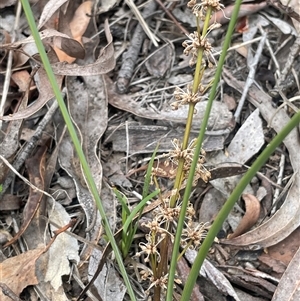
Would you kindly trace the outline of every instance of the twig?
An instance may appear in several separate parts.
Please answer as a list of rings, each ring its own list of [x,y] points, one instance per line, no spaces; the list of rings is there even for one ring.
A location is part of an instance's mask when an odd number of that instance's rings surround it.
[[[285,164],[285,155],[283,154],[282,153],[279,165],[279,173],[277,179],[277,185],[280,185],[281,187],[283,175]],[[271,214],[274,214],[276,210],[276,207],[274,205],[276,204],[279,194],[279,190],[277,187],[275,190],[273,199],[272,204],[272,208]]]
[[[283,5],[279,0],[267,0],[267,3],[278,9],[292,18],[293,18],[299,22],[300,22],[300,15],[291,7],[287,5]]]
[[[281,73],[281,77],[280,75],[278,86],[285,80],[288,73],[291,69],[296,58],[300,51],[300,36],[299,34],[290,50],[289,55],[284,68]]]
[[[16,301],[22,301],[22,299],[21,299],[7,286],[4,282],[0,282],[0,287],[2,291],[3,295],[4,295],[10,298],[11,300]]]
[[[13,54],[13,50],[10,50],[8,56],[7,65],[6,69],[5,80],[3,84],[3,91],[0,106],[0,116],[3,116],[6,99],[8,92],[10,84],[11,77],[12,71],[11,66],[12,68]],[[12,35],[12,39],[11,42],[15,42],[16,37],[16,33],[19,28],[19,23],[20,17],[22,10],[22,6],[20,1],[19,0],[17,7],[16,16]],[[0,120],[0,130],[2,127],[2,120]]]
[[[122,66],[119,72],[117,82],[117,86],[118,92],[122,94],[126,93],[128,87],[130,82],[139,53],[146,35],[140,23],[136,28],[132,38],[130,47],[129,47],[127,52],[123,54]],[[143,17],[146,18],[152,14],[156,9],[157,5],[155,1],[151,1],[143,10]]]
[[[125,2],[130,8],[136,17],[139,21],[139,23],[143,29],[146,34],[155,46],[156,46],[157,48],[159,39],[152,33],[144,19],[144,16],[142,16],[133,1],[134,0],[125,0]],[[150,5],[152,1],[150,1]]]
[[[178,21],[175,17],[164,5],[161,1],[162,0],[155,0],[160,6],[167,15],[175,24],[185,35],[189,35],[189,31],[184,28]]]
[[[265,32],[262,33],[262,38],[260,42],[256,51],[256,53],[253,59],[248,66],[250,70],[249,69],[249,74],[243,90],[243,93],[239,102],[238,106],[234,115],[236,121],[238,121],[239,120],[242,109],[248,93],[248,91],[254,81],[255,71],[256,73],[256,68],[264,46],[266,39],[267,36]]]
[[[10,168],[12,172],[20,178],[28,185],[33,189],[34,189],[46,195],[55,201],[53,197],[48,193],[40,189],[34,185],[19,173],[1,154],[0,153],[0,159],[4,162],[6,166]],[[0,195],[0,197],[2,196],[3,192],[3,190]],[[3,185],[3,187],[6,182],[6,180]]]

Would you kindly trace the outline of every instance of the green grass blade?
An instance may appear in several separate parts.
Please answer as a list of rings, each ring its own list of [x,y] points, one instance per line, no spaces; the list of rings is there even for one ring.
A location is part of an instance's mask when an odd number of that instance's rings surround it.
[[[280,145],[284,139],[300,122],[300,110],[277,135],[258,157],[251,167],[242,178],[224,205],[219,212],[215,219],[215,220],[207,234],[207,235],[201,246],[191,270],[186,283],[182,296],[181,301],[188,300],[199,273],[201,267],[212,244],[214,240],[221,228],[223,223],[234,206],[234,205],[252,179],[259,170],[265,163],[276,149]]]
[[[147,169],[147,171],[144,184],[143,186],[143,190],[142,197],[143,199],[147,196],[149,192],[149,188],[151,180],[152,169],[156,155],[159,145],[160,144],[158,144],[155,149],[153,153],[150,161],[149,162]]]
[[[118,200],[121,204],[122,208],[122,212],[124,210],[126,214],[126,216],[129,216],[130,215],[130,211],[127,204],[127,199],[125,195],[124,195],[119,191],[115,188],[113,188],[113,190]]]
[[[132,211],[128,217],[123,227],[123,231],[127,232],[129,227],[133,220],[135,216],[139,213],[141,213],[146,203],[156,196],[160,191],[161,190],[156,190],[154,191],[140,202]]]
[[[98,194],[97,188],[91,173],[87,162],[83,152],[78,138],[73,124],[70,118],[59,88],[46,53],[36,26],[31,8],[29,4],[28,0],[21,0],[24,11],[30,28],[41,58],[44,67],[58,103],[72,140],[77,154],[78,154],[87,183],[95,201],[101,216],[104,226],[106,234],[111,244],[114,251],[115,255],[117,261],[131,300],[136,301],[135,294],[131,286],[123,261],[121,254],[113,235],[100,198]]]

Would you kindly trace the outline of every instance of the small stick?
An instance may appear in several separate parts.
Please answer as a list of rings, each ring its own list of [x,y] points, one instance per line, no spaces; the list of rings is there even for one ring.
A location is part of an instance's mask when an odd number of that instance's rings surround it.
[[[253,83],[257,65],[263,49],[266,39],[267,36],[265,32],[262,33],[262,38],[259,44],[255,55],[251,62],[250,61],[249,72],[248,77],[243,90],[243,93],[239,102],[238,106],[234,115],[235,120],[238,122],[240,117],[241,112],[245,101],[248,94],[248,91],[252,84]]]
[[[175,24],[185,35],[189,35],[190,34],[188,30],[187,30],[179,23],[175,17],[164,5],[161,1],[162,0],[155,0],[160,6],[166,14]]]
[[[127,52],[123,54],[122,65],[121,69],[120,69],[117,81],[117,89],[120,94],[124,94],[127,90],[133,73],[138,56],[144,40],[146,36],[145,32],[142,26],[139,23],[133,34],[130,47],[129,47]],[[143,13],[143,17],[146,18],[152,14],[156,9],[157,5],[155,1],[151,1],[144,9]]]
[[[13,50],[10,50],[8,56],[7,65],[6,69],[5,80],[3,84],[3,92],[0,104],[0,116],[3,116],[4,112],[4,109],[7,96],[10,84],[11,77],[12,71],[13,54],[14,54]],[[20,1],[19,0],[17,7],[17,9],[15,21],[12,36],[12,41],[10,42],[15,42],[16,38],[16,33],[19,28],[20,15],[21,15],[22,10],[22,6]],[[0,130],[2,127],[2,120],[0,120]]]
[[[279,172],[277,180],[277,185],[282,185],[283,174],[285,165],[285,155],[283,154],[282,153],[279,165]],[[275,189],[275,190],[273,199],[272,204],[273,209],[271,210],[271,214],[274,214],[276,210],[275,203],[276,205],[279,194],[280,193],[278,188]]]

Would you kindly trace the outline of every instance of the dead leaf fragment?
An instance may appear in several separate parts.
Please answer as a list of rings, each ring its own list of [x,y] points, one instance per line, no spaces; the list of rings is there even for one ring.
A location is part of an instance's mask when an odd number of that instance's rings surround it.
[[[91,17],[92,9],[93,5],[93,1],[86,1],[81,4],[77,9],[71,22],[70,23],[70,27],[73,38],[79,41],[84,33],[85,33],[87,27],[90,21]]]
[[[69,275],[71,270],[70,265],[70,261],[78,263],[79,261],[79,246],[77,240],[69,235],[65,233],[60,233],[56,238],[49,250],[49,257],[47,270],[45,275],[45,279],[42,280],[46,282],[49,281],[53,287],[56,292],[62,285],[62,275]],[[47,199],[47,204],[49,215],[49,219],[56,224],[63,227],[65,225],[69,223],[70,219],[69,215],[63,206],[57,202],[55,202],[51,199]],[[51,229],[54,234],[57,228],[51,225]]]
[[[20,93],[21,92],[25,92],[29,89],[32,84],[30,86],[31,78],[31,77],[28,71],[26,70],[21,70],[13,73],[11,77],[12,79],[19,88]]]
[[[124,296],[126,292],[126,288],[123,282],[119,277],[115,269],[108,261],[104,266],[101,272],[95,280],[94,284],[97,289],[98,293],[103,300],[123,300]],[[94,248],[93,253],[90,259],[88,269],[88,274],[89,280],[91,280],[97,269],[99,262],[102,257],[102,252]]]
[[[292,21],[295,27],[298,34],[300,34],[300,25],[299,21],[300,9],[299,0],[280,0],[279,3],[280,4],[286,7],[284,9],[294,16],[294,18],[292,18]],[[276,1],[274,1],[275,3],[276,5]]]
[[[49,0],[45,5],[39,19],[38,29],[41,29],[42,27],[53,15],[64,3],[68,1],[69,0]]]
[[[73,38],[74,39],[73,44],[77,41],[78,43],[82,44],[82,37],[86,30],[89,24],[91,17],[93,2],[91,1],[86,1],[81,4],[77,9],[74,14],[73,18],[69,25],[70,30]],[[84,58],[82,51],[76,51],[71,54],[72,49],[74,49],[74,46],[72,46],[72,40],[69,41],[65,40],[61,42],[61,47],[54,46],[54,49],[58,57],[60,62],[66,62],[70,63],[74,62],[78,58]]]
[[[259,217],[260,209],[260,203],[256,197],[250,194],[243,194],[242,197],[245,203],[246,210],[245,214],[242,219],[238,226],[233,233],[228,236],[229,239],[232,238],[236,237],[246,232],[256,223]]]
[[[0,268],[1,282],[7,285],[15,294],[19,296],[23,289],[30,285],[34,285],[38,284],[38,280],[35,273],[36,261],[42,253],[44,247],[39,249],[31,250],[21,254],[14,257],[9,258],[0,263]],[[0,290],[0,301],[11,301],[11,298],[3,294],[2,290]]]
[[[30,181],[34,186],[40,188],[38,189],[44,190],[44,181],[45,159],[45,154],[47,150],[47,146],[45,145],[40,148],[32,158],[26,160],[26,164],[30,180]],[[29,197],[24,209],[24,213],[23,222],[18,233],[8,242],[3,246],[6,247],[16,242],[25,231],[37,211],[43,196],[43,193],[32,188],[30,188],[30,192]]]
[[[294,257],[287,268],[281,279],[279,283],[272,299],[272,301],[281,301],[283,300],[296,301],[300,300],[300,281],[299,283],[300,275],[300,249],[298,249],[298,250]]]
[[[171,67],[172,62],[174,55],[174,51],[173,47],[169,44],[162,46],[159,50],[155,51],[146,62],[145,66],[150,74],[154,76],[159,78],[163,77],[166,73]]]
[[[300,171],[299,148],[299,133],[295,127],[284,140],[284,143],[288,149],[291,162],[293,169],[295,172],[293,183],[281,208],[266,222],[257,228],[250,231],[240,236],[228,241],[229,244],[242,246],[257,245],[260,247],[266,247],[271,246],[281,241],[292,233],[300,224],[300,204],[299,200],[300,182],[299,169]],[[259,109],[261,114],[268,123],[272,120],[271,125],[277,133],[291,120],[284,109],[276,110],[272,105],[270,97],[253,85],[249,90],[248,96],[248,100]],[[242,93],[245,83],[234,79],[228,70],[223,69],[223,75],[227,84],[233,87]]]
[[[62,37],[54,37],[53,40],[53,47],[59,60],[59,61],[63,62],[64,61],[70,63],[71,63],[77,59],[83,59],[85,56],[85,50],[81,43],[78,41],[74,39]]]
[[[83,76],[89,76],[94,75],[105,74],[112,70],[115,66],[114,49],[112,36],[109,29],[108,21],[106,19],[105,24],[105,32],[108,43],[100,52],[98,59],[94,63],[85,65],[84,66],[80,66],[76,64],[69,64],[65,62],[56,63],[52,65],[53,72],[58,75]]]
[[[26,108],[19,111],[12,115],[11,115],[0,117],[0,119],[5,120],[17,120],[27,118],[34,114],[35,113],[43,107],[48,101],[54,97],[54,94],[48,79],[48,77],[44,69],[40,68],[34,78],[39,92],[39,96],[36,101]],[[62,76],[56,76],[56,80],[57,80],[59,86],[61,86],[63,78]]]

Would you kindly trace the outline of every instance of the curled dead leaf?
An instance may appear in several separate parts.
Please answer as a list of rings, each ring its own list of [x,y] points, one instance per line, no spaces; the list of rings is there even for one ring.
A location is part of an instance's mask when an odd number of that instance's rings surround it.
[[[43,10],[39,19],[38,29],[40,30],[45,24],[45,23],[49,21],[49,20],[64,4],[68,0],[50,0],[44,5]]]
[[[70,63],[74,62],[78,58],[84,58],[85,53],[83,48],[78,47],[74,48],[74,44],[78,43],[82,45],[82,37],[86,30],[89,24],[91,17],[93,2],[91,1],[86,1],[81,4],[76,10],[74,14],[73,18],[69,25],[69,26],[73,39],[65,40],[61,40],[61,47],[56,46],[55,44],[54,49],[58,57],[60,62],[66,62]]]
[[[76,58],[83,59],[85,56],[85,50],[80,41],[78,41],[74,39],[62,37],[54,37],[53,40],[53,47],[60,61],[65,61],[69,62],[68,57],[72,57],[70,60],[70,62],[74,61]]]
[[[243,194],[242,197],[245,203],[246,212],[240,223],[233,233],[228,236],[229,239],[232,238],[236,237],[248,231],[257,221],[259,217],[260,209],[260,203],[258,199],[253,195],[249,194]]]
[[[84,76],[89,76],[94,75],[105,74],[112,70],[115,66],[114,49],[112,36],[109,29],[109,25],[106,19],[104,26],[106,37],[108,43],[101,51],[97,60],[93,64],[89,64],[82,66],[75,64],[70,64],[63,62],[56,63],[52,65],[53,72],[57,75],[64,75],[77,76],[75,75]]]
[[[70,23],[70,27],[73,38],[77,40],[81,40],[83,34],[84,34],[89,23],[90,22],[93,4],[93,1],[86,1],[81,4],[77,9],[71,22]]]
[[[37,71],[37,77],[36,84],[39,92],[39,96],[37,100],[25,109],[23,109],[19,111],[12,115],[2,116],[1,115],[0,119],[9,121],[12,120],[17,120],[27,118],[29,117],[42,108],[48,101],[54,97],[54,94],[48,79],[45,69],[41,68]],[[61,86],[63,78],[63,76],[56,76],[56,79],[59,85],[60,86]]]

